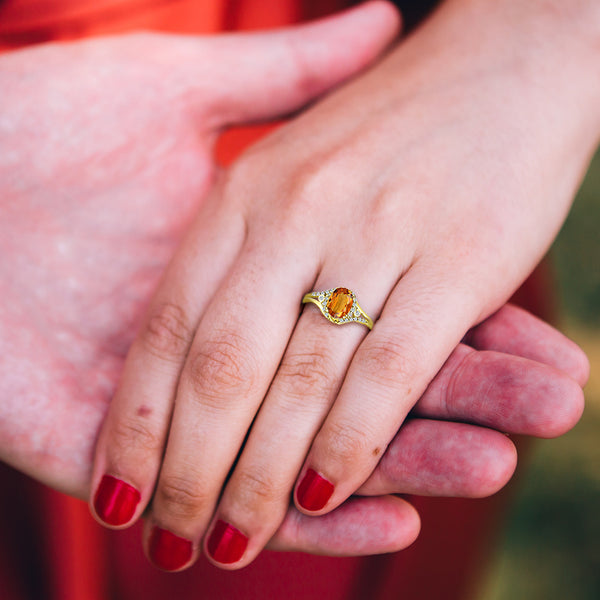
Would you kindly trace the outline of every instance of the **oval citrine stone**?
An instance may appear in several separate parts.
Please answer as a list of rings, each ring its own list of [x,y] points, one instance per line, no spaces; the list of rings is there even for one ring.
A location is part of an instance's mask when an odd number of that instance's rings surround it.
[[[333,292],[327,304],[327,309],[330,315],[334,318],[340,319],[346,316],[351,310],[354,301],[351,292],[346,288],[336,288]]]

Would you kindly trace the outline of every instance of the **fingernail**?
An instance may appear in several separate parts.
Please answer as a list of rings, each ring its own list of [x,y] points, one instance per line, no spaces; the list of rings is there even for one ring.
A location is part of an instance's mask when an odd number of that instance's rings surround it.
[[[137,489],[123,481],[109,475],[104,475],[101,481],[94,498],[94,508],[99,518],[107,524],[114,526],[124,525],[130,521],[134,514],[137,506],[141,499],[141,495]]]
[[[214,560],[223,564],[230,564],[238,561],[243,555],[247,547],[248,542],[248,538],[236,528],[222,520],[218,520],[215,525],[207,543],[207,548],[209,553]]]
[[[316,511],[321,509],[325,506],[332,495],[335,487],[327,480],[321,476],[313,469],[308,469],[303,479],[299,485],[297,491],[297,499],[299,504],[305,509],[311,511]]]
[[[177,536],[169,531],[155,526],[150,534],[148,550],[149,556],[153,564],[159,568],[166,571],[174,571],[179,569],[186,565],[192,559],[193,551],[193,547],[192,542],[184,538]]]

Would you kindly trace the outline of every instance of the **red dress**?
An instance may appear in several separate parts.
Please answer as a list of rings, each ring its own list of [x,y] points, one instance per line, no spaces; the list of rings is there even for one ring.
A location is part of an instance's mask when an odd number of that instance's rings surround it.
[[[222,572],[201,558],[195,566],[180,574],[167,574],[154,569],[142,555],[140,526],[118,533],[103,529],[90,518],[87,505],[48,489],[0,464],[0,599],[5,600],[43,599],[48,600],[166,599],[266,599],[313,600],[317,598],[385,600],[401,597],[406,600],[465,599],[489,551],[491,533],[506,492],[485,500],[413,499],[423,519],[422,534],[413,547],[396,554],[362,558],[326,558],[307,555],[264,552],[252,565],[238,572]],[[341,0],[99,0],[0,0],[0,50],[9,50],[33,43],[141,29],[193,33],[208,33],[226,30],[274,27],[326,14],[351,3]],[[250,138],[247,131],[228,137],[223,152],[231,159]],[[529,308],[540,308],[539,286],[531,286],[524,296],[534,300]]]

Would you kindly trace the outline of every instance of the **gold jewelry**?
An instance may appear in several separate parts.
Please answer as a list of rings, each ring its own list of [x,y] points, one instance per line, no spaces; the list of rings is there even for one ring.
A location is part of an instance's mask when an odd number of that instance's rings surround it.
[[[318,306],[323,316],[333,323],[340,325],[346,323],[355,322],[364,325],[370,329],[373,327],[373,321],[363,310],[359,305],[355,293],[346,288],[339,287],[323,291],[315,291],[305,294],[301,303],[312,303]]]

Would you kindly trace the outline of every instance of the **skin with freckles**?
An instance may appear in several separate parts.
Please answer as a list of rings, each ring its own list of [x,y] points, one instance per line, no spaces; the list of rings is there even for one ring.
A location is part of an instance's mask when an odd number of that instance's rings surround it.
[[[0,63],[3,93],[0,114],[13,116],[0,121],[1,147],[13,149],[0,157],[2,251],[1,282],[3,298],[0,315],[2,354],[0,452],[3,459],[46,483],[80,497],[89,497],[92,450],[142,310],[215,174],[209,150],[217,129],[226,123],[266,117],[291,110],[364,65],[388,42],[396,27],[389,10],[379,5],[337,29],[339,36],[355,38],[353,28],[370,14],[379,37],[362,47],[344,63],[329,44],[335,32],[329,29],[307,41],[315,72],[309,76],[285,63],[278,79],[260,72],[246,82],[243,99],[236,99],[223,64],[201,78],[202,56],[211,46],[197,40],[158,36],[136,36],[61,47],[48,47],[15,54]],[[269,546],[334,554],[360,554],[395,550],[407,546],[418,533],[418,516],[408,503],[381,494],[408,492],[476,496],[493,492],[504,484],[514,469],[514,448],[504,436],[480,427],[416,419],[375,455],[384,468],[365,483],[364,493],[382,497],[354,498],[321,518],[310,518],[289,507]],[[508,307],[480,328],[494,333],[496,319],[501,333],[491,337],[498,353],[513,342],[501,331],[506,322],[527,330],[517,347],[482,369],[479,360],[465,361],[459,377],[450,361],[440,372],[439,388],[457,391],[477,386],[472,377],[488,377],[488,387],[500,393],[485,396],[488,404],[505,401],[503,373],[512,372],[511,384],[536,395],[537,369],[546,369],[550,395],[532,406],[541,407],[559,390],[569,410],[534,426],[538,435],[552,435],[571,427],[581,410],[581,389],[568,375],[582,382],[586,358],[559,333]],[[447,393],[440,417],[480,421],[503,430],[530,428],[519,419],[502,421],[509,411],[499,412],[495,420],[476,402],[471,409],[460,396],[457,410],[453,409],[454,393]],[[282,62],[274,49],[290,47],[275,37],[254,46],[246,36],[231,43],[231,56],[274,55]],[[136,424],[125,433],[143,441],[148,431],[143,424],[157,413],[154,403],[145,399],[135,405]],[[514,357],[542,338],[553,353],[540,353],[525,363]],[[435,419],[439,405],[426,394],[414,408]],[[177,313],[149,322],[158,333],[177,325]],[[440,434],[452,455],[436,453]],[[50,113],[41,109],[35,98],[49,98]],[[226,59],[229,42],[224,41],[217,50]],[[211,79],[211,91],[197,84],[205,79]],[[218,278],[219,264],[208,263],[217,272],[204,275]],[[173,542],[173,533],[152,537]],[[127,487],[112,486],[137,499]],[[256,101],[246,106],[251,93],[257,94]],[[463,465],[464,470],[451,469],[451,463]],[[106,93],[117,85],[120,95]],[[43,76],[60,71],[62,78]],[[21,135],[35,127],[35,136]],[[402,463],[403,456],[419,459]],[[156,94],[139,93],[151,87]],[[536,423],[535,413],[526,417]]]

